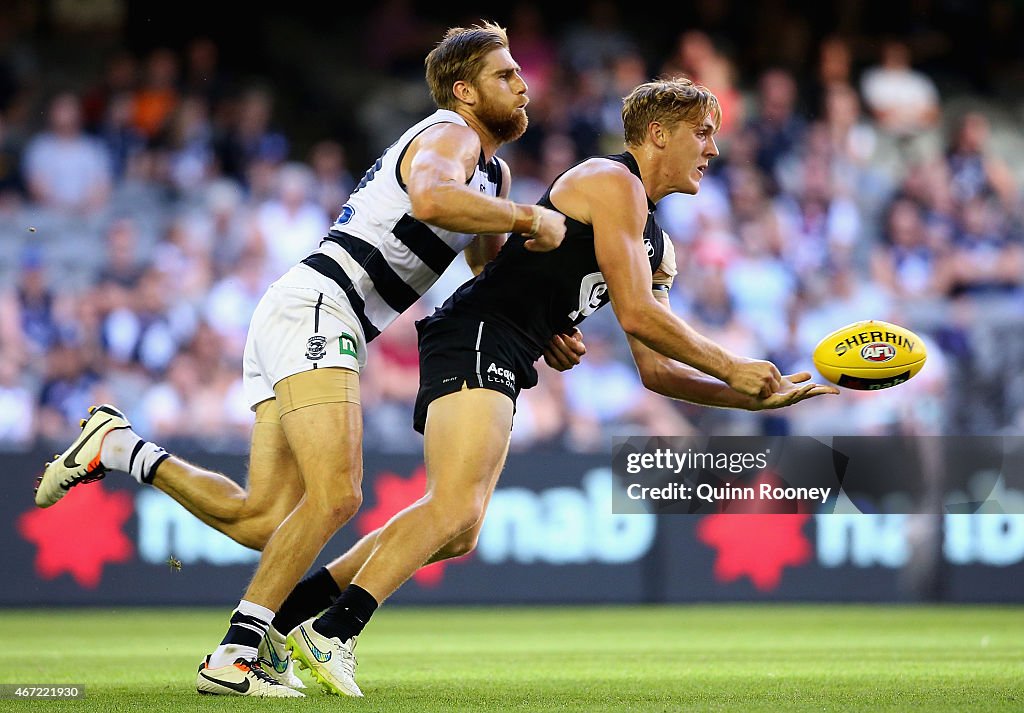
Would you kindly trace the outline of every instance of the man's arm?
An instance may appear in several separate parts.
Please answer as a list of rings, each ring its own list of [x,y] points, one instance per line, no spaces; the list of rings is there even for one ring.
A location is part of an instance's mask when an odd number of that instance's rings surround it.
[[[818,395],[839,393],[835,387],[808,382],[811,374],[805,372],[783,376],[779,390],[767,398],[756,398],[739,392],[724,383],[680,362],[674,361],[654,351],[633,337],[628,337],[628,342],[642,382],[646,388],[661,395],[706,406],[743,409],[753,411],[785,407]],[[655,297],[661,309],[669,310],[667,293],[659,292]]]
[[[593,225],[597,260],[608,287],[610,299],[619,323],[627,334],[660,354],[693,367],[728,384],[743,394],[766,397],[779,389],[781,376],[776,368],[768,362],[740,358],[695,331],[681,319],[659,306],[650,289],[653,277],[642,235],[647,216],[647,202],[642,184],[622,166],[608,162],[590,162],[598,165],[565,180],[573,183],[564,185],[557,198],[560,206],[564,200],[573,204],[576,212],[586,213],[581,219]]]
[[[525,243],[528,249],[542,251],[554,249],[560,244],[565,232],[564,216],[543,207],[517,204],[502,198],[488,196],[467,185],[466,181],[472,174],[481,153],[478,135],[470,128],[456,124],[438,124],[427,129],[411,143],[400,168],[411,201],[413,218],[444,229],[467,234],[498,234],[513,231],[532,237]]]
[[[497,255],[507,238],[507,232],[489,234],[478,234],[464,251],[466,261],[474,275],[479,275],[485,265]],[[511,179],[510,170],[506,162],[499,158],[497,159],[501,172],[501,185],[498,197],[504,199],[509,197]]]

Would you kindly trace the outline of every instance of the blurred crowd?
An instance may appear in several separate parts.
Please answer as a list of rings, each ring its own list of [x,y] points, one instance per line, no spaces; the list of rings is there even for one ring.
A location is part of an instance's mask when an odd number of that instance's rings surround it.
[[[1018,144],[1005,113],[971,96],[945,97],[899,37],[878,43],[872,57],[856,62],[851,44],[839,36],[824,37],[814,49],[813,71],[803,76],[776,66],[742,78],[727,47],[702,30],[684,30],[667,56],[648,58],[607,6],[555,33],[532,6],[523,4],[508,19],[511,48],[530,87],[530,131],[502,152],[513,170],[512,199],[533,203],[555,176],[586,155],[621,151],[620,97],[654,75],[687,75],[713,89],[724,108],[720,150],[697,195],[664,198],[657,215],[675,243],[680,272],[671,295],[675,310],[699,330],[740,354],[774,360],[785,373],[812,368],[809,355],[820,337],[850,322],[869,318],[893,321],[919,331],[929,347],[929,363],[920,376],[894,390],[817,399],[783,412],[753,413],[706,409],[669,401],[644,391],[609,308],[583,324],[588,353],[583,364],[563,375],[542,367],[539,387],[522,394],[512,447],[604,450],[610,435],[716,433],[1019,433],[1024,424],[1024,253]],[[363,137],[326,134],[296,146],[273,81],[236,81],[221,64],[216,43],[200,37],[179,51],[111,52],[102,71],[41,97],[17,70],[41,59],[22,46],[0,73],[0,447],[13,448],[70,437],[89,404],[111,400],[125,410],[142,434],[159,442],[197,441],[204,447],[244,451],[253,418],[241,394],[241,355],[251,312],[267,285],[317,246],[362,170],[347,160]],[[418,385],[414,323],[469,276],[459,264],[413,309],[372,344],[362,385],[368,449],[417,452],[421,442],[411,428],[411,405]],[[367,97],[363,133],[379,152],[411,121],[432,110],[418,70],[423,42],[408,42],[401,22],[368,37],[367,70],[396,77],[383,95]],[[403,73],[388,65],[404,58],[415,70]],[[379,120],[393,100],[397,119]]]

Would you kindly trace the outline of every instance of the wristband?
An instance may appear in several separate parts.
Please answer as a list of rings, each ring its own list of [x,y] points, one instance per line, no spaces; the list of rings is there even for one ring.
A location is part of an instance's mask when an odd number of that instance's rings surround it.
[[[536,206],[521,206],[517,204],[513,204],[513,221],[512,232],[527,236],[533,236],[539,231],[542,218],[542,213]]]

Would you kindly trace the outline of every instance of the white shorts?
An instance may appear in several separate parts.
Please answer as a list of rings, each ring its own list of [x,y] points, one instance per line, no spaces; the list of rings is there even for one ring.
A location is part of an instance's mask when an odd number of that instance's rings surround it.
[[[281,280],[271,285],[256,307],[250,324],[243,356],[243,391],[252,410],[260,402],[275,397],[274,386],[282,379],[307,370],[329,367],[343,367],[358,372],[365,365],[366,347],[362,329],[347,301],[338,302],[317,288],[315,279],[309,281],[312,286],[296,286],[293,280]]]

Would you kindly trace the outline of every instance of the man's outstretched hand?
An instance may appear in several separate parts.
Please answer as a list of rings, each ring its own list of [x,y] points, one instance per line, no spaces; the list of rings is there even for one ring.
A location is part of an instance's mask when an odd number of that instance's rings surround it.
[[[756,399],[756,410],[776,409],[786,407],[807,399],[826,394],[839,395],[839,390],[833,386],[814,383],[808,383],[811,377],[810,372],[799,372],[799,373],[783,376],[778,390],[765,398]]]

